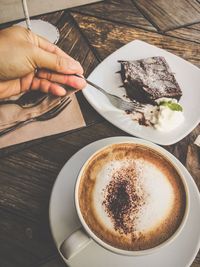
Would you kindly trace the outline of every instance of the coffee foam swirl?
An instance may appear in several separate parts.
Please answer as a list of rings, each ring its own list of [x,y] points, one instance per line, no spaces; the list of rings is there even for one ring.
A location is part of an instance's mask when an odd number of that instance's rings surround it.
[[[174,199],[173,188],[166,176],[150,162],[141,159],[135,160],[112,161],[106,164],[97,175],[96,182],[94,187],[93,198],[95,212],[104,227],[108,227],[110,231],[117,231],[122,234],[133,233],[137,236],[142,232],[147,232],[151,231],[165,220],[169,215],[174,203]]]
[[[117,248],[128,250],[145,250],[156,246],[162,243],[173,235],[178,228],[183,218],[186,207],[186,195],[183,183],[178,172],[170,162],[156,151],[148,147],[141,145],[127,143],[114,145],[108,147],[98,153],[87,163],[81,176],[78,195],[80,208],[83,218],[91,230],[101,239],[105,242]]]

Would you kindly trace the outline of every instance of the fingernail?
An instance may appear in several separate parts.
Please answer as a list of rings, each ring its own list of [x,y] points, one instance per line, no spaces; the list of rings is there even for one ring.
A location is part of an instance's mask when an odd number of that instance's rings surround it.
[[[62,96],[66,95],[67,92],[66,91],[64,88],[60,88],[59,91],[59,95]]]
[[[81,71],[83,70],[81,65],[80,62],[76,61],[74,61],[71,65],[70,67],[71,69],[76,71],[79,70],[79,72],[83,72]]]

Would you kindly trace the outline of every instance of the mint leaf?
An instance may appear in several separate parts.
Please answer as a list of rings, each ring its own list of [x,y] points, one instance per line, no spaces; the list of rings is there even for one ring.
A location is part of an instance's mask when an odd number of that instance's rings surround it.
[[[177,103],[173,103],[172,101],[162,101],[158,104],[160,105],[167,106],[169,108],[174,111],[183,111],[183,109],[181,105]]]

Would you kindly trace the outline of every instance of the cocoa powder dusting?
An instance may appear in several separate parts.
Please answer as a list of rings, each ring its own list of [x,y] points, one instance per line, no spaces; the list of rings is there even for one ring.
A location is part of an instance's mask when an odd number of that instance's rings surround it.
[[[137,216],[139,209],[144,203],[144,197],[141,192],[143,192],[137,188],[138,185],[137,180],[138,178],[135,171],[135,168],[131,166],[127,168],[122,168],[112,174],[112,178],[110,182],[107,186],[104,192],[104,197],[103,205],[106,212],[111,219],[113,223],[115,230],[122,234],[134,233],[135,228],[135,221],[137,220]]]

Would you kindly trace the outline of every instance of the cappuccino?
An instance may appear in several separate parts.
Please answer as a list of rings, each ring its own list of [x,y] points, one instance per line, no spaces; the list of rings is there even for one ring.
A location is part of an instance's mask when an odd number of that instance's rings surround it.
[[[78,200],[81,213],[86,223],[90,229],[96,236],[109,245],[123,250],[136,251],[144,250],[156,247],[170,238],[176,231],[179,227],[183,219],[186,208],[186,191],[180,175],[171,162],[157,151],[147,146],[131,143],[125,143],[111,145],[98,152],[88,161],[81,174],[78,192]]]

